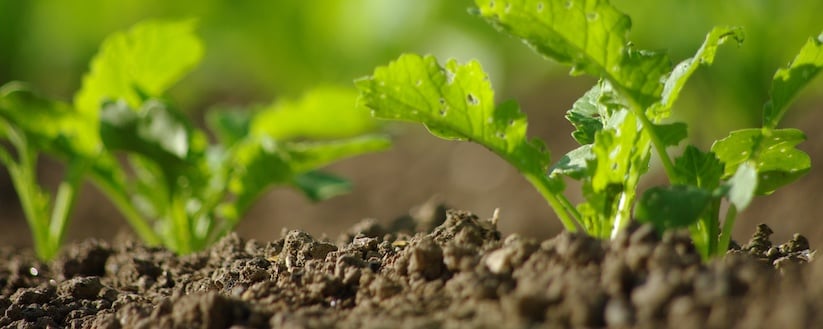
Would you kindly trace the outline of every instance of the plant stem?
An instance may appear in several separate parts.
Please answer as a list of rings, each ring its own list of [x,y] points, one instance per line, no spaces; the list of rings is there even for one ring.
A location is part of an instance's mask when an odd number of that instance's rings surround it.
[[[78,159],[72,161],[67,169],[66,177],[59,185],[56,196],[50,224],[50,237],[52,242],[56,242],[57,246],[53,246],[55,250],[59,248],[59,245],[63,240],[68,222],[75,205],[78,193],[82,185],[82,179],[88,167],[88,162],[84,159]]]
[[[632,100],[632,110],[641,121],[641,123],[645,129],[642,130],[650,137],[653,146],[659,157],[666,173],[670,181],[676,176],[676,172],[673,163],[666,150],[666,147],[654,129],[654,125],[647,116],[644,109],[640,108],[638,104]]]
[[[140,238],[144,242],[149,245],[158,245],[162,242],[160,238],[147,221],[134,207],[125,193],[122,188],[118,188],[115,184],[103,176],[91,171],[94,173],[91,177],[93,182],[110,200],[124,217]]]
[[[48,217],[42,206],[43,195],[37,184],[31,168],[24,168],[22,164],[14,167],[9,167],[13,185],[18,194],[23,210],[32,233],[33,240],[37,256],[42,260],[50,260],[56,252],[51,250],[51,246],[55,244],[49,241]]]
[[[548,202],[564,226],[564,228],[570,232],[578,232],[578,225],[576,220],[579,216],[576,211],[569,213],[575,208],[569,208],[566,206],[571,204],[568,200],[560,201],[566,197],[553,192],[549,187],[550,183],[546,175],[529,173],[523,172],[526,178]],[[570,216],[576,216],[574,219]]]
[[[179,195],[172,194],[169,206],[169,214],[172,224],[172,230],[171,235],[175,241],[173,244],[178,254],[187,254],[193,251],[192,248],[192,235],[194,230],[191,226],[191,222],[186,213],[185,206],[185,202]]]
[[[721,255],[727,251],[731,240],[732,229],[734,225],[736,218],[738,212],[736,206],[730,203],[723,226],[719,236],[719,240],[715,254],[717,255]]]
[[[14,161],[13,157],[4,150],[1,155],[8,169],[12,182],[17,193],[28,224],[32,232],[33,241],[38,258],[45,261],[51,259],[56,253],[55,245],[59,248],[59,243],[50,242],[48,210],[49,206],[47,197],[45,197],[37,182],[36,173],[37,154],[29,145],[26,137],[7,123],[3,122],[9,141],[16,149],[18,156],[18,161]]]
[[[646,109],[641,106],[620,84],[613,82],[615,81],[612,77],[608,77],[614,89],[627,100],[629,109],[632,112],[639,118],[644,129],[643,130],[649,137],[655,150],[660,158],[665,171],[670,181],[676,176],[676,172],[673,163],[671,159],[666,151],[666,147],[654,129],[654,123],[650,120],[646,114]]]

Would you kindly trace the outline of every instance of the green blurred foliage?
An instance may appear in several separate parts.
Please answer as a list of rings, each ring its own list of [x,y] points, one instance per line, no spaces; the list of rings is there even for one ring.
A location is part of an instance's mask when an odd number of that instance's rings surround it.
[[[221,102],[237,103],[268,102],[276,95],[296,96],[312,86],[341,84],[351,87],[352,79],[369,73],[373,67],[407,51],[416,51],[465,60],[478,58],[497,74],[496,81],[505,81],[504,72],[528,72],[531,77],[535,71],[511,69],[507,66],[526,66],[529,58],[532,67],[541,62],[536,56],[524,52],[516,41],[495,32],[480,19],[467,14],[471,0],[442,1],[436,0],[402,1],[368,0],[334,0],[228,1],[90,0],[82,2],[63,0],[14,1],[0,0],[0,83],[12,80],[27,81],[49,94],[66,98],[79,88],[81,75],[87,71],[89,59],[97,50],[102,39],[111,32],[124,29],[141,20],[155,18],[198,18],[198,31],[205,43],[205,57],[201,66],[171,93],[181,108],[199,108]],[[514,50],[514,57],[502,56],[506,49]],[[536,70],[537,74],[548,70]]]
[[[269,103],[273,97],[285,95],[293,97],[316,85],[350,85],[353,79],[367,74],[376,66],[389,61],[403,52],[431,53],[440,58],[478,59],[489,73],[497,91],[505,95],[552,91],[541,88],[549,78],[565,78],[567,71],[551,62],[543,60],[517,41],[496,31],[481,19],[468,13],[467,8],[473,7],[471,0],[312,0],[247,1],[187,0],[176,1],[144,0],[106,1],[34,0],[28,1],[0,0],[0,83],[15,80],[27,81],[46,94],[67,100],[79,87],[81,78],[104,36],[145,19],[190,17],[198,20],[198,33],[205,42],[205,57],[198,69],[172,90],[171,95],[181,109],[200,110],[216,104],[246,105],[252,103]],[[726,0],[661,1],[657,0],[613,0],[616,6],[631,16],[634,25],[629,37],[642,49],[668,49],[673,59],[681,60],[693,55],[706,33],[715,25],[739,25],[745,27],[746,39],[741,47],[722,49],[713,68],[699,71],[674,110],[675,115],[689,122],[697,122],[690,135],[706,141],[717,138],[730,129],[758,125],[763,102],[767,100],[771,76],[778,67],[785,65],[808,37],[818,35],[823,29],[823,0]],[[801,96],[823,94],[820,81]]]
[[[653,49],[667,49],[672,58],[677,61],[690,57],[703,41],[705,33],[714,26],[723,25],[740,26],[744,28],[745,39],[739,48],[727,47],[720,51],[713,66],[699,71],[686,87],[685,94],[675,106],[675,115],[691,123],[692,138],[704,144],[724,136],[729,130],[759,126],[761,122],[763,105],[768,100],[772,77],[777,69],[787,65],[807,39],[823,33],[823,1],[815,0],[778,1],[774,0],[694,0],[690,1],[628,0],[613,0],[613,3],[632,18],[633,26],[630,37],[640,48]],[[789,111],[790,115],[802,115],[803,100],[818,99],[823,96],[823,82],[819,79],[802,93],[796,111]]]

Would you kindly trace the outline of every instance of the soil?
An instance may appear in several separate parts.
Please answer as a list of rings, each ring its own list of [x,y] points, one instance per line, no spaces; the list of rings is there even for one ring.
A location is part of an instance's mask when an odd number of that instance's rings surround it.
[[[761,224],[751,241],[730,251],[726,257],[703,263],[684,232],[656,233],[651,227],[633,224],[613,241],[600,241],[578,234],[564,233],[542,242],[516,235],[502,237],[496,226],[499,218],[481,219],[467,212],[438,208],[419,218],[404,217],[384,226],[373,220],[363,220],[334,241],[296,230],[286,231],[274,242],[246,241],[234,233],[204,252],[178,257],[166,250],[121,237],[111,242],[88,240],[67,246],[57,260],[46,264],[36,261],[30,250],[0,249],[0,327],[27,328],[480,328],[823,328],[823,276],[823,264],[812,261],[814,253],[800,234],[780,246],[769,242],[770,228]]]

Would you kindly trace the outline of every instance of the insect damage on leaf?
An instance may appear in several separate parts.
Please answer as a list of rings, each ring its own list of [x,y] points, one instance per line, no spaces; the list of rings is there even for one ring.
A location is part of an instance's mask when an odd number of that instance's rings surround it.
[[[549,161],[549,155],[542,143],[536,140],[528,140],[526,136],[527,123],[525,116],[515,102],[505,102],[496,106],[489,79],[476,60],[462,65],[453,60],[441,67],[433,56],[423,57],[407,53],[387,66],[377,68],[372,76],[358,80],[356,84],[360,90],[364,104],[372,110],[375,117],[382,119],[391,119],[423,123],[435,136],[447,139],[472,141],[485,146],[497,154],[532,171],[546,171]]]
[[[441,67],[431,56],[404,55],[387,66],[377,68],[372,76],[356,81],[364,102],[377,118],[423,123],[434,135],[447,139],[468,140],[482,144],[514,165],[540,191],[569,231],[581,228],[589,234],[600,237],[613,236],[628,220],[634,207],[638,218],[652,222],[660,229],[689,226],[701,255],[708,257],[725,251],[736,212],[746,207],[755,193],[768,193],[802,175],[808,168],[808,156],[794,148],[802,139],[792,132],[772,129],[795,92],[818,72],[818,41],[811,40],[789,68],[776,75],[772,102],[766,108],[766,127],[753,133],[737,132],[713,145],[712,152],[703,152],[693,146],[687,146],[683,154],[672,161],[668,151],[688,138],[688,126],[679,122],[666,122],[686,83],[698,67],[712,64],[720,46],[730,40],[742,42],[744,33],[740,27],[716,27],[709,32],[695,55],[672,67],[672,61],[664,53],[636,48],[629,40],[630,19],[605,0],[476,0],[476,13],[500,30],[521,39],[538,53],[571,67],[571,75],[586,74],[599,78],[599,82],[579,99],[565,115],[575,128],[571,136],[582,145],[569,152],[547,170],[548,153],[543,154],[542,147],[525,138],[525,122],[517,107],[504,103],[494,107],[491,88],[475,61],[462,65],[452,61]],[[635,197],[640,177],[649,170],[654,149],[673,186],[651,188],[635,205]],[[585,201],[575,207],[562,194],[564,176],[581,181]],[[720,203],[724,198],[732,204],[722,233],[719,219]],[[497,117],[512,116],[510,129]],[[790,160],[781,164],[773,161],[778,153]]]
[[[615,87],[628,93],[633,100],[643,106],[647,106],[660,99],[660,93],[663,87],[661,81],[670,70],[671,64],[667,57],[657,52],[634,49],[627,37],[631,26],[630,18],[618,10],[606,0],[580,1],[552,0],[475,0],[481,15],[501,30],[522,39],[540,54],[572,67],[572,74],[579,74],[583,73],[609,80]]]
[[[370,109],[376,118],[415,122],[423,124],[434,135],[445,139],[471,141],[484,146],[517,168],[526,178],[550,203],[567,229],[576,230],[572,216],[577,211],[570,207],[562,194],[563,186],[561,180],[547,176],[550,156],[542,141],[528,139],[526,135],[527,127],[526,117],[515,102],[504,102],[495,106],[494,95],[488,77],[476,61],[460,64],[453,60],[440,67],[434,57],[405,54],[388,65],[376,68],[372,76],[357,80],[356,84],[361,93],[361,101]]]

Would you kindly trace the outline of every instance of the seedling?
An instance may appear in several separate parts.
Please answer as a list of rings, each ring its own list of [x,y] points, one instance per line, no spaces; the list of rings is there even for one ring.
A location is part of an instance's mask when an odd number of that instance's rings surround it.
[[[314,200],[322,200],[348,191],[351,187],[344,179],[316,170],[340,159],[387,148],[390,143],[385,137],[367,134],[376,126],[366,110],[355,108],[357,93],[353,90],[327,87],[311,92],[298,102],[282,101],[254,112],[214,112],[208,120],[219,141],[213,143],[162,95],[197,64],[202,56],[202,44],[193,32],[194,21],[175,22],[147,22],[139,24],[127,32],[115,33],[105,40],[71,105],[40,97],[20,83],[11,83],[0,89],[0,136],[9,142],[14,150],[0,149],[0,158],[10,173],[32,231],[38,256],[45,260],[52,258],[59,248],[80,185],[86,176],[113,202],[141,238],[149,244],[162,244],[181,254],[200,250],[232,230],[262,192],[274,185],[293,185]],[[36,164],[40,153],[53,154],[67,165],[66,179],[59,186],[54,203],[37,181]]]
[[[476,13],[500,30],[519,38],[540,54],[570,66],[572,75],[586,74],[599,78],[599,82],[576,102],[566,116],[575,128],[572,136],[582,145],[553,163],[543,141],[526,138],[527,121],[518,104],[510,101],[496,104],[488,76],[476,61],[460,64],[452,60],[441,66],[434,57],[405,54],[387,66],[376,68],[373,75],[356,81],[363,103],[372,110],[375,118],[423,123],[434,136],[447,139],[472,141],[481,144],[516,167],[547,201],[567,230],[584,232],[599,238],[614,237],[632,218],[653,224],[661,230],[688,227],[698,250],[706,258],[726,252],[737,213],[747,207],[754,196],[768,194],[802,176],[811,167],[808,155],[794,147],[806,137],[796,129],[777,129],[778,123],[793,98],[823,67],[823,36],[809,40],[789,66],[778,71],[773,80],[772,99],[764,106],[764,127],[731,132],[729,136],[716,142],[708,152],[688,145],[682,154],[672,159],[667,149],[680,144],[687,136],[687,124],[666,122],[684,85],[698,67],[711,64],[719,46],[730,40],[743,42],[742,29],[734,27],[715,27],[694,56],[673,66],[666,54],[635,48],[627,38],[631,19],[604,0],[476,0]],[[637,190],[640,177],[648,171],[653,149],[672,185],[651,188],[638,199]],[[581,181],[584,202],[575,206],[566,198],[564,177]],[[730,205],[721,230],[720,211],[724,199]]]
[[[8,171],[19,199],[32,234],[36,254],[40,259],[50,259],[55,255],[65,234],[70,215],[82,183],[83,173],[92,165],[91,156],[94,152],[95,137],[86,134],[89,128],[79,114],[68,104],[50,100],[34,92],[27,85],[17,82],[13,82],[0,87],[0,138],[7,142],[0,150],[0,160]],[[42,155],[48,155],[60,158],[66,162],[66,172],[58,187],[54,198],[38,184],[37,165]]]

